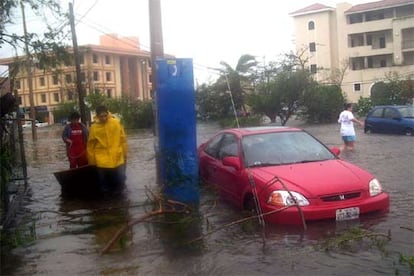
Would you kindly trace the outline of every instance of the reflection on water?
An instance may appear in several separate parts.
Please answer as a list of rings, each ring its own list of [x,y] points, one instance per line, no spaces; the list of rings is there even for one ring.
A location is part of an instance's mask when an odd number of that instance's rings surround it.
[[[179,224],[161,216],[133,225],[112,248],[102,256],[98,255],[120,228],[132,220],[140,218],[157,208],[151,201],[151,194],[160,191],[156,181],[154,150],[154,139],[151,131],[128,131],[128,160],[126,190],[120,197],[89,200],[78,200],[61,198],[59,185],[54,177],[53,172],[68,168],[64,145],[60,137],[62,128],[55,126],[38,130],[38,141],[32,143],[29,132],[25,132],[29,179],[31,192],[25,204],[26,215],[35,221],[36,240],[14,250],[2,260],[2,274],[23,275],[41,274],[60,275],[160,275],[204,274],[211,275],[244,275],[305,274],[335,275],[410,274],[408,264],[399,262],[400,254],[414,256],[414,215],[412,211],[414,206],[414,157],[413,137],[401,136],[365,135],[358,128],[356,150],[352,153],[342,153],[341,157],[369,170],[378,178],[391,197],[391,211],[385,215],[374,214],[370,216],[338,224],[334,222],[321,222],[309,224],[306,231],[299,227],[275,225],[266,225],[264,233],[255,219],[234,225],[229,223],[242,219],[245,214],[220,201],[212,190],[202,185],[200,207],[189,217],[182,216]],[[324,242],[338,237],[355,227],[359,227],[373,232],[387,234],[390,230],[392,239],[381,250],[365,241],[351,251],[333,250],[326,251],[320,247]],[[335,125],[309,126],[305,128],[329,146],[340,146],[339,126]],[[198,125],[198,145],[203,142],[219,128],[215,125]],[[198,242],[189,242],[199,237]]]

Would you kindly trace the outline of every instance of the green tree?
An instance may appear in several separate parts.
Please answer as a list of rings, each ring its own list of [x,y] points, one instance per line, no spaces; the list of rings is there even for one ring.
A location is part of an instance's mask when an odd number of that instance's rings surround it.
[[[270,119],[272,123],[276,123],[276,118],[278,114],[281,109],[281,93],[276,89],[276,85],[274,81],[269,82],[263,82],[258,84],[256,88],[256,93],[249,95],[248,99],[248,103],[251,107],[252,111],[256,114],[262,114],[266,116]]]
[[[204,118],[216,119],[225,118],[233,115],[232,106],[230,96],[226,91],[221,85],[220,83],[216,84],[208,85],[204,84],[196,89],[196,100],[197,110],[199,117]]]
[[[278,111],[278,116],[280,117],[282,126],[286,124],[286,123],[293,114],[295,114],[302,104],[303,98],[307,91],[313,87],[316,83],[310,78],[309,72],[305,70],[291,71],[286,70],[280,73],[279,73],[276,79],[277,89],[281,95],[281,107]]]
[[[386,81],[376,83],[372,88],[371,95],[372,105],[397,105],[412,104],[414,97],[414,82],[409,76],[406,80],[396,72],[391,72],[386,75]]]
[[[2,0],[0,3],[0,47],[6,46],[13,48],[16,53],[22,53],[26,46],[26,40],[30,55],[36,61],[39,68],[53,67],[62,62],[68,62],[74,58],[67,53],[65,45],[67,35],[70,29],[64,29],[69,27],[68,20],[68,15],[63,12],[59,0]],[[39,26],[35,29],[31,30],[29,25],[26,34],[17,34],[12,30],[7,29],[18,18],[22,16],[18,13],[23,9],[29,11],[40,17],[43,23],[42,29],[45,30],[43,33],[39,32]],[[11,78],[26,61],[16,59],[16,62],[9,72]],[[52,27],[56,22],[60,22],[58,26]],[[55,21],[53,23],[48,22]]]
[[[330,86],[326,86],[318,85],[320,86],[315,86],[306,93],[304,97],[302,114],[306,118],[308,122],[317,123],[330,123],[336,121],[339,113],[343,110],[344,101],[344,97],[341,90],[339,86],[334,85]]]
[[[247,110],[245,104],[245,96],[248,92],[253,90],[252,84],[254,79],[256,78],[255,69],[258,63],[253,55],[245,54],[240,57],[235,68],[233,68],[227,63],[223,61],[220,63],[222,67],[220,71],[222,74],[216,82],[215,87],[221,92],[231,91],[236,111],[242,111],[247,114]]]
[[[53,110],[53,114],[55,122],[63,121],[68,119],[70,113],[76,110],[79,112],[78,108],[77,110],[77,105],[76,103],[72,101],[67,101],[69,102],[59,103],[58,106]]]

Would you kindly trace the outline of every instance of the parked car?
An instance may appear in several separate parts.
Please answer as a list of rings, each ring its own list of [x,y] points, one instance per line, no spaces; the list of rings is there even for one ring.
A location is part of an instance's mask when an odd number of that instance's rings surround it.
[[[287,127],[254,127],[250,128],[229,129],[220,131],[207,141],[199,146],[198,150],[200,179],[208,185],[213,185],[224,199],[241,209],[254,210],[265,214],[264,219],[270,223],[291,224],[298,224],[302,223],[301,211],[305,221],[328,220],[334,220],[339,221],[358,218],[362,215],[373,212],[387,212],[389,208],[389,195],[383,191],[380,183],[373,175],[361,168],[339,158],[340,149],[336,148],[330,149],[316,138],[302,129]],[[254,195],[257,195],[259,210],[256,206]],[[300,206],[300,212],[295,203]]]
[[[365,122],[364,132],[367,133],[371,132],[384,133],[402,134],[409,135],[414,135],[414,106],[405,105],[393,106],[385,105],[383,106],[377,106],[372,109],[367,115]]]
[[[39,122],[37,119],[35,122],[35,126],[38,127],[42,127],[50,125],[46,122]],[[21,126],[24,128],[30,128],[32,127],[32,123],[31,121],[27,121]]]

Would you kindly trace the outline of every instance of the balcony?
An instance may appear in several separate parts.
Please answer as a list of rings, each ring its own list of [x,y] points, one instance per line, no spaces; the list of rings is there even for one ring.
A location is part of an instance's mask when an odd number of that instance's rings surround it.
[[[349,24],[345,26],[345,33],[350,34],[361,33],[370,32],[374,32],[393,29],[393,18],[389,18],[389,19],[370,21],[352,24]]]
[[[402,48],[403,52],[407,51],[411,51],[414,50],[414,39],[409,39],[411,40],[406,39],[408,40],[403,40],[402,43]]]
[[[371,45],[363,46],[348,48],[347,51],[349,57],[361,57],[365,56],[382,55],[392,54],[393,52],[393,43],[387,43],[387,47],[383,48],[373,48]]]

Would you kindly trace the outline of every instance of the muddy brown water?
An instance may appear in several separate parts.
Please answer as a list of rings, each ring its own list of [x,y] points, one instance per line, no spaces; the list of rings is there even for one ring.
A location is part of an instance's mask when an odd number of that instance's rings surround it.
[[[341,223],[325,222],[310,224],[305,232],[301,227],[288,227],[276,225],[267,225],[264,231],[254,222],[226,225],[232,222],[242,219],[245,214],[218,200],[213,191],[202,186],[200,190],[201,200],[197,215],[188,223],[173,224],[159,218],[135,225],[104,255],[99,254],[115,233],[129,221],[141,217],[153,209],[150,203],[151,191],[158,191],[153,145],[155,140],[151,131],[128,131],[129,148],[126,191],[120,197],[91,200],[80,200],[60,198],[60,187],[52,173],[68,167],[59,125],[39,129],[37,142],[33,143],[30,138],[30,132],[25,130],[26,146],[30,191],[20,215],[25,218],[20,227],[33,238],[2,257],[1,275],[305,275],[409,275],[413,273],[404,258],[414,257],[414,137],[390,135],[364,134],[361,129],[357,129],[357,150],[352,153],[343,153],[341,157],[367,169],[379,179],[391,198],[391,205],[389,214],[371,216]],[[301,125],[307,130],[329,146],[341,146],[338,124],[328,124],[315,126]],[[368,238],[352,242],[338,243],[342,234],[348,233],[353,229],[362,229],[378,235],[378,242]],[[197,139],[199,144],[220,128],[213,124],[198,124],[197,129]],[[379,237],[391,234],[389,242]],[[203,237],[196,242],[187,243],[198,237]]]

